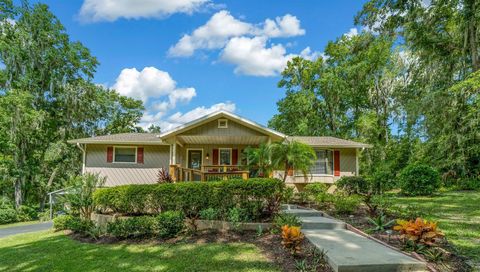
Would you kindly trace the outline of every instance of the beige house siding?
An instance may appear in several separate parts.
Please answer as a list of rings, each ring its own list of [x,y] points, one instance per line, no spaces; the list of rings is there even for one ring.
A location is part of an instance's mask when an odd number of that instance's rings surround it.
[[[236,121],[228,120],[228,128],[218,128],[218,120],[227,118],[219,118],[215,120],[181,133],[181,135],[192,135],[215,136],[246,136],[255,135],[260,136],[265,135],[257,131],[244,126],[235,122]]]
[[[161,167],[168,169],[169,163],[169,146],[137,146],[144,148],[144,164],[128,163],[107,163],[107,147],[113,145],[87,145],[85,160],[85,172],[93,173],[97,173],[107,178],[105,186],[115,186],[127,184],[141,184],[156,183],[158,171]],[[114,145],[118,147],[122,145]]]
[[[339,179],[343,176],[355,176],[357,168],[356,161],[356,149],[352,148],[347,149],[333,149],[340,151],[340,176],[326,175],[310,175],[306,177],[301,175],[293,176],[287,176],[286,183],[291,185],[295,184],[296,187],[302,187],[306,184],[319,182],[324,183],[333,183]],[[283,178],[283,171],[274,171],[274,177],[279,178]],[[298,185],[302,183],[304,185]]]

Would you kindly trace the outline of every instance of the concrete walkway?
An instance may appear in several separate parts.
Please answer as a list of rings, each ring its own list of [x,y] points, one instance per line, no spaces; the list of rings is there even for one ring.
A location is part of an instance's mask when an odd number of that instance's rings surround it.
[[[34,224],[26,225],[16,226],[0,229],[0,238],[2,238],[13,235],[32,232],[41,231],[50,229],[53,225],[51,221],[47,222],[35,223]]]
[[[335,271],[344,272],[357,271],[355,272],[398,271],[427,271],[426,264],[395,250],[346,229],[346,223],[332,218],[325,217],[323,213],[312,209],[301,208],[294,205],[284,205],[284,212],[298,216],[302,222],[302,231],[307,239],[318,248],[326,252],[327,260],[330,265]]]

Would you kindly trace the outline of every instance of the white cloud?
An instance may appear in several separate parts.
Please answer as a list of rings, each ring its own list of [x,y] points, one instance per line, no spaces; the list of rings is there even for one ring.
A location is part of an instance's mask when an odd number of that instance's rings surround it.
[[[208,0],[129,0],[85,0],[82,5],[80,12],[80,20],[91,22],[104,21],[114,21],[120,18],[130,19],[149,18],[163,18],[175,13],[183,13],[190,14],[197,11],[211,2]]]
[[[266,19],[264,24],[263,31],[263,35],[270,37],[290,37],[304,35],[306,31],[300,27],[300,21],[296,17],[289,14],[284,15],[286,16],[280,17],[276,17],[275,21],[270,19]]]
[[[235,73],[248,75],[261,76],[272,76],[276,75],[282,71],[290,59],[300,55],[292,54],[286,54],[286,50],[284,46],[280,44],[273,44],[271,47],[267,47],[267,37],[256,37],[252,38],[246,37],[234,37],[228,42],[221,55],[221,60],[235,65]],[[319,52],[311,52],[311,48],[307,47],[301,52],[300,56],[311,60],[319,56]]]
[[[195,120],[201,116],[205,115],[221,110],[225,110],[233,113],[236,109],[236,105],[231,102],[226,102],[224,103],[218,103],[213,105],[209,107],[201,106],[189,111],[185,113],[178,112],[170,116],[162,125],[165,130],[171,129],[182,124]]]
[[[157,98],[163,96],[168,95],[174,91],[176,87],[176,83],[167,72],[159,70],[154,67],[146,67],[141,71],[139,71],[135,68],[129,68],[123,69],[118,77],[117,77],[115,85],[112,87],[115,89],[122,95],[128,96],[137,99],[139,99],[145,102],[150,98]]]
[[[344,34],[346,37],[351,38],[354,36],[357,36],[359,34],[357,28],[351,28],[348,32]]]
[[[196,49],[217,49],[223,47],[230,37],[236,36],[240,36],[253,31],[253,26],[249,24],[236,19],[226,10],[222,10],[213,15],[206,24],[194,30],[191,35],[184,35],[177,43],[177,44],[169,49],[169,54],[172,56],[191,56]]]
[[[288,14],[282,17],[276,17],[275,20],[270,19],[266,19],[264,23],[256,25],[239,20],[234,17],[225,9],[214,14],[207,23],[197,28],[190,34],[185,35],[173,46],[169,50],[169,55],[175,57],[188,57],[193,55],[196,50],[203,49],[220,49],[224,47],[231,38],[243,36],[263,36],[271,38],[280,37],[291,37],[305,34],[305,30],[300,27],[300,22],[295,16]]]

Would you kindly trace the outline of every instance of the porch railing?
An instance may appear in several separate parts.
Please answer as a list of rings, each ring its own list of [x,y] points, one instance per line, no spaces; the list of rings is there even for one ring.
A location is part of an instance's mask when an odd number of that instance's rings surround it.
[[[169,173],[174,181],[215,181],[233,179],[243,179],[245,180],[249,178],[249,172],[246,166],[236,165],[210,165],[202,166],[202,170],[186,168],[179,165],[170,165],[170,169]]]

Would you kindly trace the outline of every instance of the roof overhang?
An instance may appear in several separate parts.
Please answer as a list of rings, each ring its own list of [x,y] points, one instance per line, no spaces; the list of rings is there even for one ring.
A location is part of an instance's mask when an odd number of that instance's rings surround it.
[[[287,136],[282,133],[276,131],[268,128],[257,123],[229,112],[222,110],[220,110],[204,116],[188,123],[182,125],[172,130],[166,132],[160,135],[160,139],[165,140],[168,138],[175,136],[189,130],[207,123],[214,120],[218,118],[226,118],[237,122],[249,128],[262,133],[266,135],[266,136],[270,136],[278,140],[285,139]]]
[[[115,145],[164,145],[168,146],[169,144],[164,142],[158,141],[159,142],[151,141],[108,141],[96,140],[92,140],[88,138],[84,138],[86,139],[82,139],[68,140],[67,143],[74,144],[99,144],[104,145],[102,144]]]

